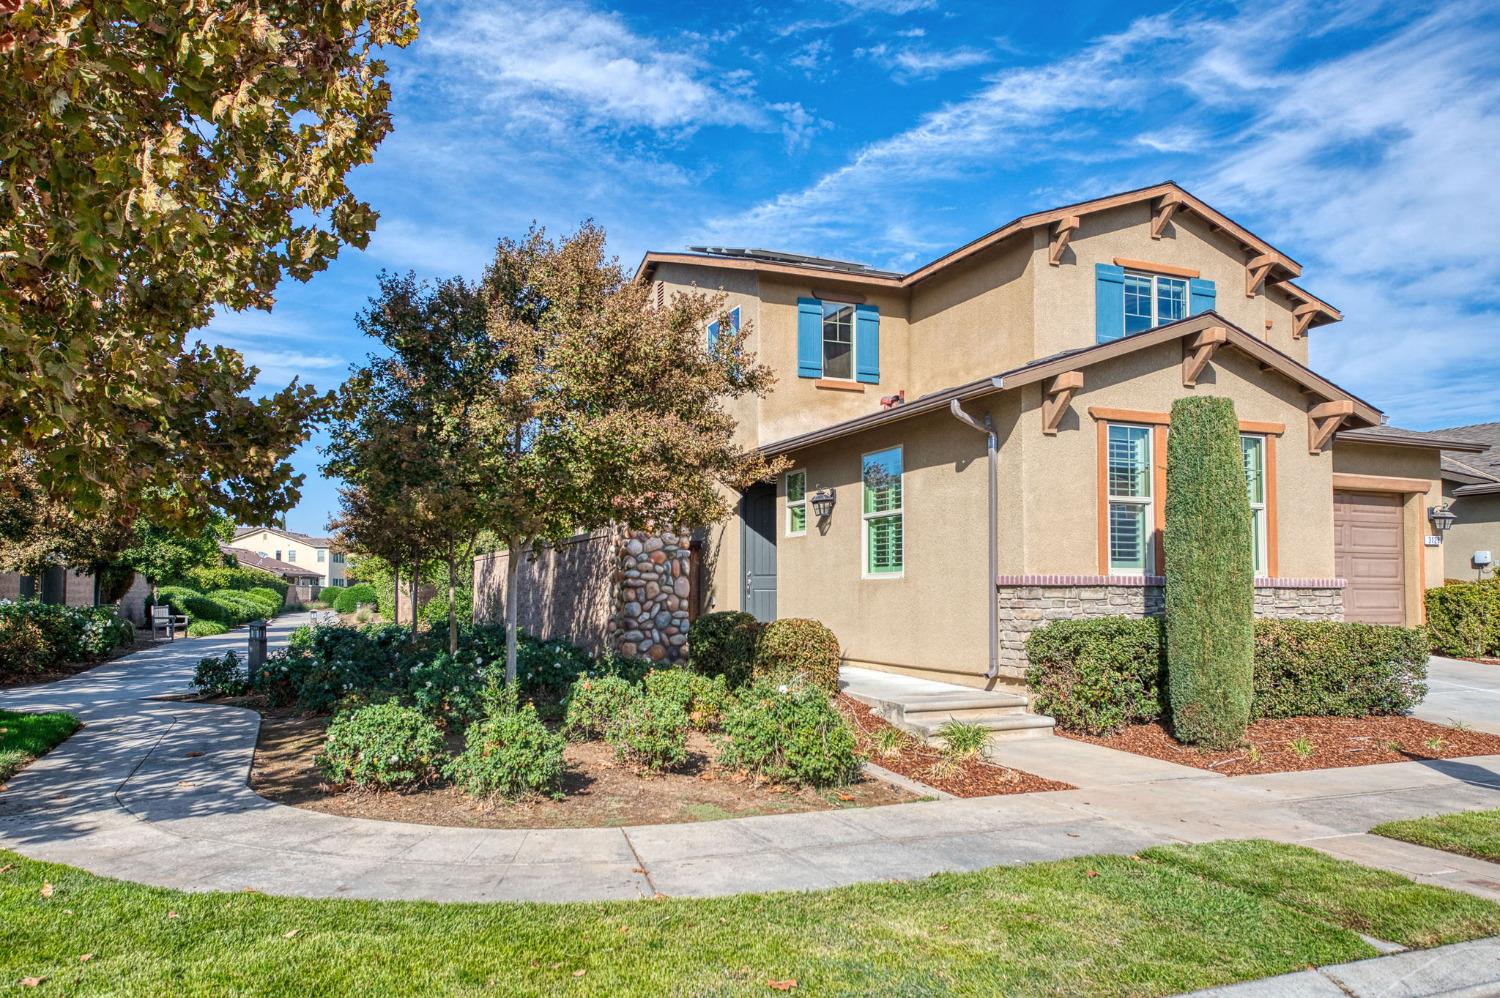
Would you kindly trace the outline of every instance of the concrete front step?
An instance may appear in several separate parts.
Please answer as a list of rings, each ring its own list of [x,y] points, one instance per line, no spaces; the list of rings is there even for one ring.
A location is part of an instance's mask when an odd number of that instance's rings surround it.
[[[847,666],[841,671],[841,688],[848,694],[870,706],[876,714],[895,726],[925,740],[934,740],[942,725],[952,720],[978,724],[992,733],[991,740],[1050,736],[1054,722],[1051,718],[1026,712],[1031,698],[1024,690],[1004,689],[984,690]]]
[[[959,719],[977,725],[991,732],[991,740],[1041,737],[1051,737],[1055,722],[1050,716],[1025,713],[1017,713],[1009,715]],[[916,731],[929,740],[938,738],[941,727],[950,719],[912,719],[908,716],[907,727]]]

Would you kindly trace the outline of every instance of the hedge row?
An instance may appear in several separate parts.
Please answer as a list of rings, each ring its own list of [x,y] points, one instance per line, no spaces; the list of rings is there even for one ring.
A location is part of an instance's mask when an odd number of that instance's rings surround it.
[[[224,589],[204,593],[180,586],[161,586],[157,592],[157,602],[170,605],[175,613],[187,615],[191,625],[201,622],[217,623],[227,628],[238,627],[253,620],[273,618],[282,608],[282,597],[270,588],[248,590]],[[214,632],[209,628],[198,628],[195,636]]]
[[[723,611],[705,615],[694,622],[689,631],[689,666],[692,671],[711,677],[723,675],[730,688],[740,688],[756,677],[778,675],[801,675],[830,694],[837,692],[841,651],[837,638],[826,626],[817,620],[790,618],[761,624],[751,614],[740,611]]]
[[[1433,652],[1447,656],[1474,658],[1500,655],[1500,580],[1491,579],[1477,582],[1452,582],[1426,592],[1427,627]]]
[[[18,600],[0,600],[0,682],[11,682],[42,674],[61,665],[95,660],[134,640],[134,627],[108,607],[71,607],[44,603],[27,598]]]
[[[263,570],[244,566],[215,566],[193,568],[184,573],[182,577],[170,580],[171,585],[202,593],[226,590],[253,592],[258,590],[269,590],[275,593],[278,608],[283,604],[289,589],[289,584],[279,576]]]
[[[1263,619],[1255,622],[1253,718],[1390,715],[1407,712],[1426,695],[1427,640],[1423,630],[1354,623]],[[1166,696],[1165,623],[1161,618],[1110,618],[1056,621],[1032,633],[1026,644],[1031,665],[1026,676],[1038,712],[1053,716],[1063,729],[1098,735],[1109,734],[1129,724],[1171,720]]]

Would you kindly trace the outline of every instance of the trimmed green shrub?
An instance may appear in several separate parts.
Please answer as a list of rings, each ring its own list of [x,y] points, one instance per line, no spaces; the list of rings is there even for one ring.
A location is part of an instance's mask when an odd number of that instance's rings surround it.
[[[679,668],[653,669],[645,676],[644,685],[648,695],[667,699],[677,704],[688,716],[693,728],[701,731],[715,729],[720,725],[725,710],[732,699],[725,677],[721,674],[712,678]]]
[[[464,751],[449,764],[446,773],[465,793],[482,799],[499,798],[511,799],[536,794],[560,798],[564,765],[565,738],[546,729],[530,703],[517,708],[513,699],[508,708],[499,709],[471,725],[466,731]]]
[[[130,622],[120,617],[109,607],[71,607],[45,603],[29,598],[15,600],[0,600],[0,680],[11,680],[36,675],[65,664],[93,661],[134,640],[135,630]]]
[[[174,613],[187,616],[193,620],[224,621],[225,611],[219,604],[197,591],[178,586],[162,586],[157,589],[156,603],[169,605]]]
[[[1036,711],[1053,717],[1063,729],[1093,735],[1109,734],[1131,724],[1154,722],[1164,716],[1165,643],[1164,622],[1161,618],[1134,619],[1123,617],[1058,620],[1030,633],[1025,646],[1030,665],[1026,677]]]
[[[221,635],[228,632],[229,628],[218,621],[199,619],[189,621],[186,631],[187,637],[204,637]]]
[[[481,657],[472,650],[462,648],[455,654],[444,649],[412,667],[407,685],[413,704],[428,717],[445,726],[450,723],[467,724],[485,713],[483,695],[488,675]],[[503,661],[500,665],[503,680]]]
[[[362,604],[376,604],[376,592],[372,585],[361,583],[339,591],[332,601],[333,610],[341,614],[353,613]]]
[[[1165,596],[1169,697],[1176,736],[1184,742],[1225,749],[1241,741],[1250,718],[1253,698],[1254,615],[1254,580],[1251,521],[1245,465],[1235,408],[1229,399],[1201,396],[1175,400],[1168,440],[1164,546],[1166,575]]]
[[[1253,718],[1396,715],[1410,711],[1425,695],[1426,655],[1423,630],[1345,622],[1317,622],[1267,619],[1254,621],[1254,681]],[[1165,699],[1164,623],[1159,619],[1106,618],[1056,621],[1032,633],[1027,642],[1028,682],[1036,711],[1055,717],[1064,730],[1106,736],[1127,725],[1171,719]]]
[[[278,612],[285,604],[285,593],[266,587],[258,586],[245,590],[249,595],[259,598],[273,608],[273,612]]]
[[[801,676],[830,693],[837,693],[841,650],[834,633],[819,621],[800,618],[786,618],[765,624],[757,643],[754,674],[758,677]]]
[[[690,725],[686,711],[673,700],[648,694],[631,698],[606,728],[605,739],[614,747],[617,758],[640,769],[662,772],[680,765],[687,760],[686,740]]]
[[[689,666],[694,672],[711,677],[723,676],[730,689],[737,689],[751,680],[761,625],[752,614],[740,611],[722,611],[702,615],[690,625],[688,642]]]
[[[212,696],[241,696],[248,690],[248,676],[235,652],[230,651],[220,656],[208,656],[201,658],[195,669],[192,685],[203,693]]]
[[[834,708],[827,694],[814,684],[797,680],[781,684],[772,679],[759,679],[726,711],[720,743],[719,762],[729,767],[743,770],[774,782],[821,787],[849,783],[857,774],[863,760],[858,756],[856,739],[843,716]]]
[[[325,777],[334,783],[377,789],[406,786],[428,780],[443,761],[443,742],[440,734],[432,722],[415,709],[389,701],[338,714],[330,725],[323,750],[317,757],[317,765]]]
[[[1425,597],[1431,651],[1446,656],[1474,658],[1500,655],[1500,582],[1491,580],[1479,582],[1449,582],[1441,587],[1427,590]]]
[[[0,616],[0,681],[10,681],[41,674],[53,665],[58,664],[58,657],[48,642],[46,633],[37,621],[22,613],[2,612]]]
[[[277,574],[246,566],[201,566],[187,570],[180,579],[169,580],[174,584],[203,593],[228,589],[247,591],[262,588],[273,590],[278,595],[278,607],[284,600],[290,585]]]
[[[641,695],[641,688],[616,675],[594,678],[585,677],[574,681],[565,706],[566,711],[563,731],[568,739],[583,740],[603,737],[614,720],[618,718],[628,704]]]

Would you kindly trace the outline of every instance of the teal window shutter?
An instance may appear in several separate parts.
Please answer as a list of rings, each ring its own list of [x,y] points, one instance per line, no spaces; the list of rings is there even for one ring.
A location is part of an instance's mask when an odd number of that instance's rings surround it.
[[[1096,263],[1096,342],[1103,343],[1123,338],[1125,330],[1124,267]]]
[[[820,378],[822,374],[822,324],[823,312],[821,300],[811,298],[798,298],[797,362],[799,378]]]
[[[714,321],[709,324],[707,330],[707,342],[708,348],[711,352],[715,348],[721,323]]]
[[[855,352],[856,364],[856,380],[861,383],[878,384],[880,380],[879,354],[880,348],[879,323],[880,319],[878,306],[859,303],[856,308]]]
[[[1194,315],[1215,309],[1216,305],[1216,291],[1215,284],[1212,280],[1192,279],[1189,283],[1190,305],[1190,314]]]

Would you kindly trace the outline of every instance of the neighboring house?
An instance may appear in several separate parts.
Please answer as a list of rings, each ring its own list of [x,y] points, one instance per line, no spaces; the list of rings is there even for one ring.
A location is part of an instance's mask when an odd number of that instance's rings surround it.
[[[1166,442],[1172,402],[1188,395],[1226,396],[1236,403],[1251,493],[1257,613],[1415,625],[1423,620],[1423,591],[1444,579],[1444,559],[1427,512],[1444,501],[1439,453],[1457,442],[1384,428],[1381,411],[1307,368],[1309,333],[1343,316],[1297,283],[1298,262],[1171,182],[1025,216],[904,275],[825,259],[729,248],[646,254],[636,278],[655,283],[658,302],[692,288],[727,292],[730,324],[751,324],[747,347],[780,378],[771,395],[734,403],[743,443],[790,459],[791,471],[738,497],[737,516],[699,535],[703,569],[691,602],[693,610],[746,608],[761,618],[818,617],[837,633],[849,663],[984,686],[1023,676],[1026,634],[1049,619],[1160,611]],[[664,638],[644,631],[643,649]]]
[[[220,545],[221,554],[234,558],[239,565],[268,572],[278,576],[292,586],[309,588],[313,591],[306,598],[315,598],[318,589],[323,585],[323,576],[316,570],[263,556],[256,552],[227,545]]]
[[[1495,565],[1500,562],[1500,421],[1433,430],[1431,435],[1472,445],[1488,445],[1490,450],[1477,454],[1462,450],[1444,449],[1442,463],[1443,495],[1456,519],[1445,540],[1444,571],[1449,578],[1467,580],[1495,577]]]
[[[312,536],[275,527],[240,527],[233,534],[233,546],[253,551],[260,556],[293,565],[318,577],[320,586],[333,585],[345,586],[347,565],[345,552],[329,538]]]

